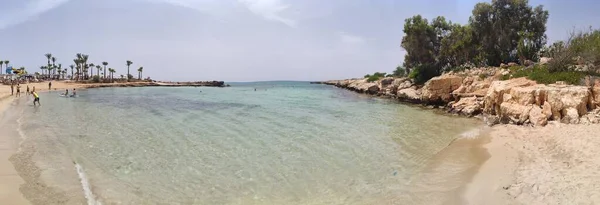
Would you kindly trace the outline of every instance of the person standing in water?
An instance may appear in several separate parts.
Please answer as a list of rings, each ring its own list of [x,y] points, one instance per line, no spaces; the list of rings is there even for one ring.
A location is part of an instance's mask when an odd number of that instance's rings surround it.
[[[69,94],[68,89],[66,89],[64,95],[64,96],[68,96]]]
[[[34,91],[32,91],[32,95],[34,96],[34,100],[33,103],[35,107],[37,101],[38,105],[41,105],[40,100],[38,94]]]
[[[71,96],[74,97],[76,96],[76,91],[74,87],[73,90],[73,91]]]

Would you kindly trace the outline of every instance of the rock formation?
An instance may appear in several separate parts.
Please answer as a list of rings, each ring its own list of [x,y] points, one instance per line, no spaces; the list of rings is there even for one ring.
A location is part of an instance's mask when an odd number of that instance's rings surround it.
[[[600,123],[600,78],[587,77],[582,86],[566,85],[559,83],[547,85],[538,84],[534,81],[523,78],[519,78],[502,81],[500,77],[510,72],[509,70],[501,68],[479,68],[456,72],[450,72],[427,81],[423,86],[415,85],[411,79],[387,77],[374,82],[368,82],[364,79],[354,79],[323,82],[327,84],[367,94],[392,97],[406,102],[424,104],[443,105],[449,112],[468,116],[483,115],[487,123],[491,125],[498,123],[525,124],[531,124],[537,126],[543,126],[552,120],[564,123]]]

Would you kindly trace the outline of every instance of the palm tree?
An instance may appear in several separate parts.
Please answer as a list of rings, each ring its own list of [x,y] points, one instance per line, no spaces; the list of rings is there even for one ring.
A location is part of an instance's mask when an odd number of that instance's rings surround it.
[[[113,72],[114,74],[115,70],[111,68],[108,68],[108,72],[111,73],[109,75],[112,82],[113,79]]]
[[[90,55],[82,54],[81,53],[82,64],[83,68],[81,69],[85,69],[85,73],[87,76],[87,71],[88,67],[87,63],[89,56]]]
[[[46,66],[41,66],[40,68],[42,71],[42,75],[44,75],[44,70],[48,69],[47,68]]]
[[[45,57],[46,57],[48,61],[47,62],[48,65],[50,65],[51,57],[52,59],[52,54],[51,53],[47,53],[46,55],[45,53]]]
[[[91,79],[93,76],[93,70],[95,66],[95,64],[94,63],[90,63],[89,66],[90,70],[89,68],[90,75],[89,76]]]
[[[72,63],[69,67],[71,68],[71,78],[70,79],[72,80],[74,76],[73,77],[74,74],[73,69],[74,71],[74,66]]]
[[[51,57],[51,59],[53,67],[56,67],[55,61],[56,63],[56,58],[55,57]]]
[[[100,78],[100,72],[101,66],[100,65],[96,65],[97,73],[98,78]]]
[[[103,70],[104,78],[106,78],[106,74],[107,70],[106,67],[108,64],[108,62],[102,62],[102,64],[104,67],[104,72]]]
[[[142,78],[143,67],[141,67],[137,70],[138,72],[138,79],[141,80]]]
[[[130,69],[130,66],[133,62],[129,60],[127,60],[126,63],[128,68],[127,69],[127,81],[129,81],[130,72],[128,71],[130,71],[129,67]]]
[[[59,76],[58,77],[60,80],[60,75],[62,71],[62,64],[58,64],[58,68],[57,68]]]
[[[76,79],[78,82],[79,78],[80,62],[80,58],[76,58],[74,59],[73,60],[73,61],[75,64],[77,72],[76,71],[77,76]],[[77,54],[78,57],[79,57],[80,54]]]

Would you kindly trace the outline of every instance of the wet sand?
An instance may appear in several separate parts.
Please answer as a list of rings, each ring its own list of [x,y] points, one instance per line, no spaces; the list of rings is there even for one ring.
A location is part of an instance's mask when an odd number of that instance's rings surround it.
[[[24,179],[19,175],[10,159],[18,151],[19,147],[20,139],[16,139],[8,133],[3,131],[4,132],[0,132],[0,201],[3,204],[19,205],[24,204],[31,204],[22,193],[20,189],[25,188],[21,186],[26,183]],[[0,119],[3,119],[5,111],[10,105],[13,100],[18,98],[16,96],[11,96],[11,90],[9,85],[0,85]],[[43,82],[41,83],[37,83],[21,84],[21,95],[19,98],[32,98],[25,93],[27,84],[32,90],[35,85],[37,92],[48,92],[48,82]],[[67,88],[70,92],[73,88],[82,88],[84,85],[76,84],[70,84],[62,82],[53,82],[52,91],[62,91]]]
[[[7,134],[6,132],[0,132],[0,201],[4,204],[18,205],[25,204],[30,204],[19,190],[20,185],[24,183],[24,181],[20,176],[9,159],[18,149],[18,142]],[[4,112],[9,105],[13,98],[10,96],[10,92],[0,92],[0,119],[3,119]]]

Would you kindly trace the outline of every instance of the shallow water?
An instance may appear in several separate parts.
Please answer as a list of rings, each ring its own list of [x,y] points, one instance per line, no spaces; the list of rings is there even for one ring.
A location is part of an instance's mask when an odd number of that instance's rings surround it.
[[[22,151],[13,160],[15,164],[32,162],[41,174],[24,174],[25,177],[35,177],[52,188],[30,188],[27,197],[53,190],[57,202],[101,204],[382,204],[431,203],[422,199],[434,199],[438,202],[457,201],[457,193],[468,180],[467,173],[473,170],[480,159],[472,157],[473,147],[445,148],[451,141],[481,125],[476,120],[436,114],[432,111],[397,103],[392,100],[377,99],[328,86],[295,82],[238,83],[229,88],[110,88],[80,90],[77,98],[59,97],[57,93],[40,93],[42,107],[31,107],[31,99],[22,98],[15,102],[7,117],[20,118],[17,127],[23,140]]]

